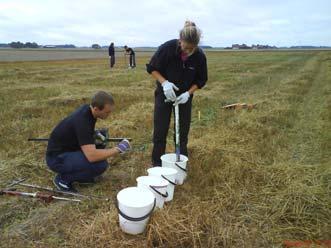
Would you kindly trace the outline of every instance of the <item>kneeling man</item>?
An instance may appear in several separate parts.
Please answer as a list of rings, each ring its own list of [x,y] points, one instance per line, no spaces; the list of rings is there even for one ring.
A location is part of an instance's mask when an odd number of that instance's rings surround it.
[[[124,153],[131,148],[128,140],[122,140],[116,147],[109,149],[96,149],[95,143],[94,132],[95,126],[97,119],[105,119],[112,113],[114,106],[114,101],[111,95],[102,91],[98,91],[93,97],[90,105],[86,104],[81,106],[58,124],[52,132],[48,143],[46,155],[46,161],[49,168],[53,171],[57,173],[53,181],[55,185],[59,190],[76,192],[72,184],[73,182],[86,183],[93,183],[96,177],[100,176],[108,168],[107,158],[114,156],[120,153]]]

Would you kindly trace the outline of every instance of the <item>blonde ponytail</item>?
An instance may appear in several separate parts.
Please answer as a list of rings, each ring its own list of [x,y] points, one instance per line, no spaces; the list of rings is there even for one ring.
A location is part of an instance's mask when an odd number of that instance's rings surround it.
[[[197,28],[195,23],[191,21],[187,20],[186,22],[185,20],[184,26],[180,31],[180,39],[186,42],[197,46],[199,44],[201,36],[201,30],[198,28]]]
[[[191,27],[189,26],[196,27],[195,23],[191,21],[187,20],[186,22],[185,20],[184,28],[187,27]]]

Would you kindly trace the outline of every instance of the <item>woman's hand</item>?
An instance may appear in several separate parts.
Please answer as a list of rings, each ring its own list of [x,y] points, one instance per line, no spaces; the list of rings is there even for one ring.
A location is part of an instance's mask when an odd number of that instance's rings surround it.
[[[166,80],[166,81],[163,82],[162,85],[164,93],[165,97],[166,95],[167,100],[174,101],[176,100],[176,95],[174,90],[178,91],[179,89],[172,83]]]

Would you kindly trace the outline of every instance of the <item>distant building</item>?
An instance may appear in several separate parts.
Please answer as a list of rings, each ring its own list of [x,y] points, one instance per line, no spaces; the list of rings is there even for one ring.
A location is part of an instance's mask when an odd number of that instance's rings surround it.
[[[93,44],[91,47],[95,49],[101,49],[101,46],[98,44]]]
[[[245,44],[240,45],[238,44],[233,44],[232,47],[232,49],[251,49],[251,47],[250,47]]]
[[[233,44],[231,48],[232,49],[239,49],[240,47],[240,45],[238,44]]]

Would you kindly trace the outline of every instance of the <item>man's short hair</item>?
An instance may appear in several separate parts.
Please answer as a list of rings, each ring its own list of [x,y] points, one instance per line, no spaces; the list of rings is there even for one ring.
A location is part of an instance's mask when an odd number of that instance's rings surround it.
[[[91,105],[92,107],[96,107],[100,110],[104,110],[103,109],[106,104],[114,105],[114,100],[111,94],[103,91],[98,91],[92,98]]]

